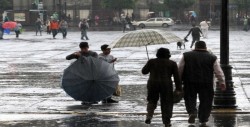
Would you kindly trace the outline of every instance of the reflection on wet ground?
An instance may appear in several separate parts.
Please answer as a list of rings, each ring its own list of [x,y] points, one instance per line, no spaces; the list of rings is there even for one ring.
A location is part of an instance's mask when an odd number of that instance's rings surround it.
[[[39,120],[25,120],[15,121],[7,122],[9,121],[1,122],[0,125],[2,127],[35,127],[33,126],[40,127],[149,127],[149,125],[144,124],[144,118],[145,119],[143,115],[124,115],[120,114],[114,115],[103,115],[91,113],[84,115],[76,115],[66,116],[65,114],[64,118],[58,119],[59,118],[63,116],[55,116],[51,118],[53,119],[49,119]],[[212,115],[209,121],[206,126],[202,126],[205,127],[249,127],[250,123],[250,115],[231,115],[227,114],[229,115]],[[180,115],[175,115],[172,120],[172,126],[175,127],[199,127],[199,124],[197,120],[195,124],[191,124],[191,125],[187,123],[187,116],[183,115],[183,117],[180,113]],[[161,121],[161,115],[156,115],[153,119],[151,124],[150,127],[161,127],[165,127],[164,126]],[[40,114],[34,114],[34,118]]]

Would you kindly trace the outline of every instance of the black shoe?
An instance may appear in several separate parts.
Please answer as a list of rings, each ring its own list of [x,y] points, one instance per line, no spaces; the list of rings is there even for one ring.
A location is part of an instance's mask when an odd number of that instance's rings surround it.
[[[196,115],[194,114],[190,114],[189,116],[188,123],[192,123],[190,124],[195,123],[195,121]]]
[[[151,118],[146,118],[145,123],[147,124],[151,124]]]
[[[105,99],[101,102],[104,103],[118,103],[119,101],[114,100],[110,98],[106,99]]]
[[[172,126],[171,123],[167,123],[166,125],[165,123],[165,127],[171,127]]]

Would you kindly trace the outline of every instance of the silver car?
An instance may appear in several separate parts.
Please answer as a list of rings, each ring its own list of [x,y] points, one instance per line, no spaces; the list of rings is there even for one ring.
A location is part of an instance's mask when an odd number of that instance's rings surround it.
[[[151,18],[145,21],[139,21],[135,23],[133,23],[137,26],[142,28],[150,26],[155,26],[166,27],[170,26],[174,24],[174,22],[171,18],[157,17],[155,18]]]

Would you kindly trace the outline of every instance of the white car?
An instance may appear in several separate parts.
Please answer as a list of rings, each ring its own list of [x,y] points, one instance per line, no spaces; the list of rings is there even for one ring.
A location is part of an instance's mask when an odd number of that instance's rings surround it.
[[[150,26],[157,26],[166,27],[170,26],[174,24],[174,21],[170,18],[158,17],[156,18],[151,18],[145,21],[139,21],[135,23],[135,25],[141,28],[147,27]]]

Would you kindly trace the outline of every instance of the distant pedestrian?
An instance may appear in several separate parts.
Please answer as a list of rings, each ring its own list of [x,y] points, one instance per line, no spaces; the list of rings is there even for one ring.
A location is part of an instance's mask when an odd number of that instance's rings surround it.
[[[201,30],[203,34],[203,37],[206,38],[207,38],[209,25],[208,24],[206,20],[202,21],[200,24]]]
[[[121,15],[121,22],[123,30],[123,34],[125,32],[127,23],[125,14],[123,12]]]
[[[46,21],[47,34],[51,34],[50,23],[52,22],[49,20]]]
[[[0,18],[0,39],[3,39],[4,32],[4,28],[2,27],[3,23]]]
[[[107,47],[110,45],[105,44],[101,46],[102,53],[100,54],[99,55],[99,59],[103,60],[113,65],[114,68],[114,63],[117,59],[116,57],[115,59],[113,55],[110,55],[111,49]],[[118,103],[118,101],[112,99],[112,96],[111,96],[107,98],[103,100],[102,99],[102,103]]]
[[[60,22],[60,27],[64,40],[66,38],[67,34],[68,25],[67,21],[63,20]]]
[[[17,24],[15,28],[14,29],[14,30],[16,34],[16,38],[19,38],[19,34],[21,33],[22,26],[20,22],[16,21]]]
[[[180,77],[182,80],[184,84],[184,97],[186,109],[189,115],[188,123],[195,123],[195,118],[198,116],[201,126],[205,126],[208,121],[211,112],[213,100],[214,92],[213,84],[214,82],[214,73],[217,78],[221,89],[225,91],[225,83],[224,74],[222,70],[218,61],[217,57],[211,53],[207,51],[206,43],[203,41],[199,41],[195,43],[195,50],[184,53],[179,63],[179,71]],[[199,105],[198,112],[196,107],[197,103],[197,96],[198,94],[200,104]]]
[[[83,41],[85,36],[86,40],[90,40],[89,39],[87,35],[87,30],[89,29],[89,25],[86,19],[84,19],[78,24],[80,25],[78,25],[81,31],[81,38]]]
[[[192,24],[193,28],[191,28],[188,34],[187,34],[185,38],[187,38],[192,32],[192,42],[190,47],[191,49],[194,44],[196,42],[200,40],[200,34],[202,34],[202,32],[199,27],[198,27],[194,24]]]
[[[35,24],[36,30],[36,35],[37,37],[37,33],[40,32],[40,36],[42,36],[42,22],[40,18],[37,18],[37,20]]]
[[[153,117],[154,111],[156,109],[158,101],[160,97],[160,100],[162,115],[162,120],[165,125],[165,127],[167,127],[171,126],[171,122],[170,120],[172,116],[173,106],[173,87],[172,76],[174,77],[175,87],[177,91],[181,92],[182,90],[178,72],[178,68],[176,62],[173,61],[169,59],[171,57],[169,49],[164,48],[159,48],[156,55],[158,57],[154,59],[150,59],[147,63],[142,69],[142,74],[146,74],[150,73],[149,78],[147,84],[147,91],[148,89],[147,96],[147,102],[148,100],[147,109],[147,113],[145,122],[146,124],[150,124]]]
[[[246,31],[250,30],[249,29],[248,22],[248,18],[246,16],[243,21],[244,26],[243,30]]]
[[[54,40],[56,35],[57,35],[59,27],[59,25],[58,21],[54,19],[54,21],[53,19],[51,23],[50,24],[50,28],[52,32],[53,38]]]

